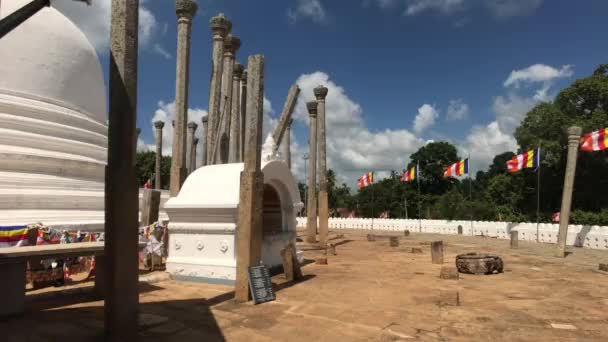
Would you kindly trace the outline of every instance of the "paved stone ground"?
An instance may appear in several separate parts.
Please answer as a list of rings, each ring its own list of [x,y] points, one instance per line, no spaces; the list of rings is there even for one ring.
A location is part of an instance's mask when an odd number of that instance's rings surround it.
[[[400,238],[400,247],[390,247],[388,238],[379,238],[373,242],[366,241],[367,232],[341,231],[345,238],[333,240],[337,245],[337,256],[328,255],[329,265],[306,264],[303,268],[306,280],[295,284],[285,283],[282,274],[273,277],[277,294],[277,301],[256,306],[231,302],[231,287],[164,280],[141,284],[139,340],[152,341],[389,341],[412,339],[454,341],[608,341],[608,273],[597,271],[598,263],[608,263],[608,252],[576,249],[566,259],[552,258],[553,246],[520,242],[520,249],[510,250],[508,241],[489,238],[420,234]],[[103,328],[103,303],[84,291],[69,291],[52,295],[47,291],[28,291],[28,311],[22,316],[0,321],[0,328],[7,341],[101,341]],[[453,265],[455,254],[474,251],[498,254],[504,259],[505,273],[496,275],[460,275],[460,280],[443,280],[438,277],[442,265],[431,264],[430,241],[444,240],[446,265]],[[320,255],[320,251],[308,250],[304,254],[311,260]],[[422,254],[409,253],[412,247],[422,248]],[[312,249],[303,244],[302,249]]]

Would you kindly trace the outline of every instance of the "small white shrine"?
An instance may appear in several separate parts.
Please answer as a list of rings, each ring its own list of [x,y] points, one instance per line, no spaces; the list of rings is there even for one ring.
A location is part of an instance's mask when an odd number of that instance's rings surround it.
[[[205,166],[198,169],[188,176],[177,197],[169,199],[164,207],[170,219],[169,226],[169,249],[167,263],[167,271],[176,279],[229,284],[234,284],[236,275],[236,240],[240,186],[240,174],[244,168],[244,163],[235,163]],[[303,206],[299,194],[297,183],[286,163],[278,160],[262,162],[262,171],[264,175],[264,188],[262,209],[263,227],[262,261],[269,267],[281,265],[280,250],[290,242],[296,243],[296,214]]]

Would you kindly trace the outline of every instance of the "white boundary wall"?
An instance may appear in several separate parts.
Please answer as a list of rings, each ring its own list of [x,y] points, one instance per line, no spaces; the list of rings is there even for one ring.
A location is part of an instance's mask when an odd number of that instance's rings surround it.
[[[537,223],[513,223],[505,222],[432,220],[400,219],[373,219],[373,229],[384,231],[404,231],[443,234],[458,234],[458,226],[462,226],[463,236],[481,235],[503,239],[510,239],[510,231],[518,231],[520,240],[537,241]],[[569,225],[567,244],[586,248],[608,250],[608,227],[602,226],[576,225]],[[372,218],[329,218],[329,229],[337,230],[342,229],[351,229],[372,230]],[[551,224],[541,223],[538,228],[541,243],[557,243],[558,224]],[[297,217],[297,228],[306,228],[306,217]]]

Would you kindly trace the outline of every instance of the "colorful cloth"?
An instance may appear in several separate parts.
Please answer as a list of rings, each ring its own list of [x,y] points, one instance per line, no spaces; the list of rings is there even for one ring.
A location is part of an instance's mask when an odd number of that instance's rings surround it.
[[[604,128],[587,134],[581,139],[580,147],[582,151],[596,151],[605,150],[608,146],[608,128]]]
[[[446,178],[451,177],[455,177],[464,175],[468,175],[469,171],[469,167],[468,166],[469,158],[461,160],[460,161],[451,165],[447,168],[444,171],[444,177]]]
[[[401,175],[401,181],[404,182],[412,181],[416,179],[417,175],[417,166],[413,167],[408,170]]]
[[[373,172],[368,172],[361,177],[358,182],[358,188],[361,189],[372,184],[373,182]]]
[[[528,151],[522,154],[515,156],[510,160],[506,162],[508,172],[516,172],[521,170],[525,168],[537,168],[540,164],[540,148]]]
[[[0,226],[0,247],[8,247],[23,246],[28,245],[28,226]]]

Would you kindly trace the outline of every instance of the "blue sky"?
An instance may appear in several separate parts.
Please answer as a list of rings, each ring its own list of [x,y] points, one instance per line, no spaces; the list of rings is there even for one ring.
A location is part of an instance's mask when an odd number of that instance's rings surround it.
[[[484,169],[496,153],[517,149],[512,133],[526,111],[539,101],[551,100],[559,90],[577,78],[590,74],[598,64],[607,62],[608,46],[605,17],[608,12],[608,1],[592,0],[371,0],[308,0],[221,1],[199,0],[199,11],[194,19],[192,39],[190,99],[191,116],[199,121],[207,108],[211,50],[210,17],[222,11],[233,21],[233,33],[241,38],[243,44],[236,57],[245,64],[248,55],[260,53],[266,56],[266,130],[273,128],[291,84],[297,81],[304,90],[295,113],[294,170],[299,177],[303,175],[301,156],[307,148],[308,132],[304,102],[311,98],[311,88],[322,82],[331,89],[328,96],[328,166],[336,169],[342,180],[352,184],[359,174],[371,170],[387,173],[392,169],[401,170],[408,161],[409,155],[430,140],[449,140],[457,146],[462,155],[472,154],[472,168]],[[171,117],[175,88],[176,19],[173,0],[142,0],[139,65],[138,125],[142,128],[142,144],[153,144],[152,119]],[[82,28],[98,50],[102,65],[107,74],[107,34],[109,26],[109,0],[95,0],[92,9],[74,5],[65,0],[57,0],[57,6]]]

